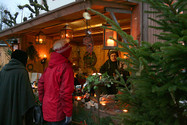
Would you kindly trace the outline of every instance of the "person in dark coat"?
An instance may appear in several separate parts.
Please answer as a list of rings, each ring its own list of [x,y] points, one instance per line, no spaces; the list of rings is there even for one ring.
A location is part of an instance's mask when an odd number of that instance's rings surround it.
[[[124,80],[126,81],[128,76],[129,76],[129,72],[123,69],[123,64],[119,61],[117,59],[118,55],[118,51],[114,50],[109,50],[108,55],[109,59],[102,65],[100,69],[100,73],[103,73],[101,74],[108,72],[106,73],[110,76],[116,77],[116,71],[114,70],[118,70],[121,75],[122,75]],[[115,94],[119,91],[116,88],[115,84],[111,85],[111,87],[108,87],[107,90],[107,94]]]
[[[72,118],[73,103],[72,102],[72,96],[74,89],[74,75],[71,62],[68,59],[69,55],[70,57],[71,47],[68,39],[60,39],[62,40],[58,40],[54,43],[53,48],[54,52],[51,53],[50,62],[49,60],[49,65],[44,72],[39,80],[38,84],[39,98],[39,99],[42,104],[43,114],[44,120],[48,122],[48,125],[64,125],[70,123]]]
[[[0,125],[33,125],[32,108],[34,107],[35,103],[34,97],[29,79],[28,73],[25,67],[27,62],[27,56],[26,52],[20,50],[16,50],[11,54],[11,59],[8,64],[6,64],[0,72]]]

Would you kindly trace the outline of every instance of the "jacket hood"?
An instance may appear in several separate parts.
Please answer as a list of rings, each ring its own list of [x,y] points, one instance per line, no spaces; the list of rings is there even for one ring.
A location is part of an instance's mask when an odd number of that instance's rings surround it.
[[[49,67],[51,68],[56,66],[57,65],[64,63],[68,63],[69,62],[70,64],[70,61],[64,56],[56,52],[52,52],[51,55],[49,63]]]
[[[22,64],[24,63],[22,63],[18,60],[13,58],[13,59],[10,60],[9,63],[4,66],[3,69],[4,70],[6,71],[14,69],[25,69],[25,66]]]

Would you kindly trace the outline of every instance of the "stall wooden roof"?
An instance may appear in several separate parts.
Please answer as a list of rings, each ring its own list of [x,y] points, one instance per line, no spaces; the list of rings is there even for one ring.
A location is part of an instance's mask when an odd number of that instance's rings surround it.
[[[62,28],[67,22],[73,30],[74,32],[74,37],[76,38],[81,37],[85,35],[86,24],[84,19],[82,15],[86,8],[91,8],[100,12],[106,15],[106,16],[110,16],[110,13],[106,11],[106,8],[114,8],[119,10],[121,9],[129,11],[133,10],[132,9],[137,3],[133,2],[133,0],[77,0],[77,1],[61,7],[38,16],[25,22],[18,24],[15,26],[0,32],[0,40],[6,40],[6,39],[19,37],[23,35],[36,35],[39,31],[43,31],[46,35],[50,37],[57,36]],[[92,18],[89,22],[90,26],[89,28],[91,28],[93,34],[101,34],[103,30],[99,27],[105,22],[101,17],[92,13]],[[131,14],[127,13],[126,14],[122,13],[115,12],[115,15],[120,25],[125,30],[131,29],[130,28]],[[78,40],[74,40],[75,42]]]

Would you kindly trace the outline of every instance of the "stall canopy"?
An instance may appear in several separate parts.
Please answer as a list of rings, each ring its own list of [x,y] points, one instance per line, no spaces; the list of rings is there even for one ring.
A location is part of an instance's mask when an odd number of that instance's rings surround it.
[[[131,12],[133,8],[133,7],[137,5],[137,3],[132,1],[133,0],[77,0],[77,1],[61,7],[38,16],[25,22],[18,24],[15,26],[0,32],[0,40],[2,40],[6,41],[7,39],[14,38],[18,38],[24,35],[29,35],[34,36],[40,32],[38,31],[41,31],[45,33],[48,37],[54,37],[58,35],[59,35],[60,31],[64,26],[67,22],[72,29],[73,29],[74,35],[72,42],[81,42],[83,37],[85,36],[85,29],[87,28],[85,20],[83,17],[83,13],[87,8],[91,8],[100,12],[114,20],[117,21],[124,31],[125,30],[126,32],[130,32],[131,26]],[[97,15],[90,13],[91,15],[91,20],[89,20],[89,29],[90,27],[92,33],[95,37],[95,41],[101,41],[102,39],[103,30],[99,27],[104,23],[107,23],[102,18]]]

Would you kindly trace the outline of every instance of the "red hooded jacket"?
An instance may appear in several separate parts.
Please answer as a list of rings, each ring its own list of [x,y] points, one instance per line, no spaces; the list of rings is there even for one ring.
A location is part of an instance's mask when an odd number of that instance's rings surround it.
[[[46,69],[40,79],[38,83],[39,99],[42,104],[43,114],[44,120],[50,122],[54,122],[63,120],[66,116],[68,117],[72,116],[72,111],[73,107],[72,100],[72,94],[74,90],[74,77],[71,63],[69,62],[67,58],[58,53],[54,52],[51,54],[51,58],[49,62],[49,65]]]

